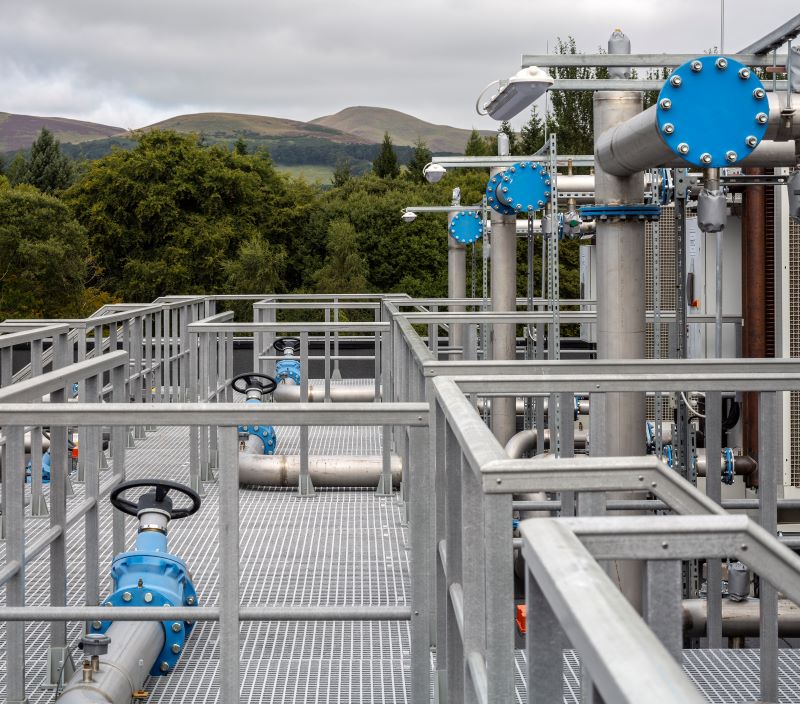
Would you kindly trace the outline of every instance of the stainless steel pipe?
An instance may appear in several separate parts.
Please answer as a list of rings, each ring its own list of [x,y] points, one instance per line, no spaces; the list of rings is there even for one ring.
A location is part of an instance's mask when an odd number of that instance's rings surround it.
[[[374,384],[353,386],[332,385],[330,389],[330,402],[370,402],[375,401],[375,388]],[[273,400],[277,402],[300,403],[300,385],[280,383],[273,394]],[[308,402],[325,402],[325,385],[309,384],[308,389]]]
[[[756,471],[758,467],[756,460],[749,456],[734,456],[734,474],[739,475],[749,475]],[[707,472],[707,458],[705,450],[697,450],[696,469],[698,476],[705,477]],[[722,461],[723,467],[725,462],[723,457]]]
[[[308,460],[310,477],[315,486],[355,487],[377,486],[383,467],[383,460],[381,456],[335,455],[337,456],[310,456]],[[261,455],[239,452],[239,483],[243,484],[282,487],[298,486],[300,465],[300,455]],[[392,482],[395,487],[399,486],[402,476],[402,462],[399,456],[391,455]]]
[[[130,704],[133,693],[140,690],[164,644],[164,633],[162,623],[155,621],[138,622],[128,621],[124,622],[116,621],[110,626],[106,634],[111,638],[107,654],[100,656],[100,670],[91,672],[91,681],[83,681],[83,673],[79,667],[57,701],[60,704]]]
[[[759,624],[760,604],[759,599],[750,598],[739,603],[724,598],[722,602],[722,636],[727,637],[759,637]],[[707,601],[703,599],[683,600],[682,609],[683,634],[693,637],[702,637],[706,636],[707,612]],[[786,599],[779,599],[778,604],[778,632],[780,637],[800,637],[800,607]]]

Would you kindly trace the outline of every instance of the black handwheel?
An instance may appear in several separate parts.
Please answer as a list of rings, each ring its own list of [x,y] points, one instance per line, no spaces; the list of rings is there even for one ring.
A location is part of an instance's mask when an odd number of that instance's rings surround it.
[[[144,479],[123,482],[113,489],[109,498],[112,505],[121,512],[133,516],[144,510],[151,509],[167,512],[171,520],[187,517],[197,512],[201,505],[201,499],[198,493],[187,486],[168,480],[148,480]],[[172,490],[176,491],[191,499],[192,505],[188,508],[173,508],[172,500],[167,494]],[[119,496],[129,489],[138,487],[152,487],[155,491],[142,494],[136,503]]]
[[[265,374],[252,372],[238,375],[232,379],[231,385],[234,390],[240,393],[245,393],[252,388],[258,389],[262,394],[266,393],[268,394],[273,392],[277,386],[277,381],[272,377]]]
[[[293,354],[299,354],[300,340],[296,337],[282,337],[277,339],[273,342],[273,346],[276,351],[283,354],[287,348],[291,349]]]

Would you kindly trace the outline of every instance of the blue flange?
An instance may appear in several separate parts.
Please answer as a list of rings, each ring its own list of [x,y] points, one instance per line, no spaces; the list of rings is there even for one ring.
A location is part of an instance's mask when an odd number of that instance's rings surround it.
[[[723,451],[724,464],[722,474],[722,482],[728,485],[733,484],[734,478],[734,458],[732,449],[726,446]]]
[[[656,220],[660,219],[661,209],[659,205],[638,204],[629,204],[625,205],[605,205],[585,206],[580,208],[580,214],[582,218],[593,218],[600,221],[613,220]]]
[[[465,245],[472,244],[482,237],[483,233],[483,225],[481,217],[479,213],[475,211],[462,211],[455,214],[451,220],[449,228],[450,236],[458,242]]]
[[[198,606],[198,598],[184,561],[176,556],[166,552],[166,536],[156,531],[148,531],[137,534],[137,550],[119,554],[112,562],[111,575],[114,582],[114,590],[102,605],[119,606],[159,607],[170,606]],[[187,621],[163,621],[162,625],[164,632],[164,644],[150,671],[151,676],[166,675],[173,669],[183,651],[185,643],[195,623]],[[91,629],[92,633],[105,633],[112,621],[93,622]],[[147,547],[160,549],[148,550]]]
[[[252,425],[244,426],[240,425],[237,429],[239,433],[244,433],[258,437],[263,442],[263,454],[268,455],[274,454],[276,448],[277,440],[275,431],[272,426],[258,425]],[[246,403],[262,403],[259,399],[254,398],[247,399]]]
[[[275,378],[284,383],[287,378],[292,379],[299,386],[301,382],[300,365],[299,359],[291,358],[278,360],[275,367]]]
[[[526,213],[544,209],[551,199],[551,179],[549,174],[535,162],[527,162],[523,161],[515,164],[490,178],[486,188],[487,203],[497,212],[506,215],[522,212]]]
[[[673,451],[671,445],[664,445],[662,449],[662,460],[666,461],[670,469],[673,465]]]
[[[718,56],[701,56],[676,68],[659,93],[656,111],[659,134],[667,146],[677,155],[696,167],[717,168],[729,166],[748,156],[763,139],[767,128],[769,105],[763,83],[749,68],[731,58]]]

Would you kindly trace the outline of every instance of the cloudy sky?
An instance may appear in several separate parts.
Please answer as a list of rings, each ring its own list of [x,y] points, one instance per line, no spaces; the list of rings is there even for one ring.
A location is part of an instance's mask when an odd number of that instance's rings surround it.
[[[619,26],[631,36],[634,52],[700,52],[720,42],[720,0],[506,0],[499,2],[469,0],[169,0],[0,0],[0,111],[78,118],[132,129],[178,114],[203,111],[243,112],[308,120],[355,104],[396,108],[432,122],[492,129],[496,123],[475,114],[474,104],[480,90],[489,82],[517,71],[522,53],[545,53],[557,37],[575,36],[581,50],[592,52],[605,43],[612,28]],[[798,13],[797,0],[763,0],[755,17],[748,0],[726,0],[726,50],[736,51]]]

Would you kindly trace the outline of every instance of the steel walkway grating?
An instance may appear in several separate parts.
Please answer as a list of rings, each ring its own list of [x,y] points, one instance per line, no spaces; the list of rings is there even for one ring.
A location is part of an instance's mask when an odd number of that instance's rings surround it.
[[[403,605],[409,598],[408,559],[401,510],[396,501],[365,490],[320,491],[313,499],[300,499],[290,490],[246,489],[240,494],[241,556],[241,596],[243,604],[284,605]],[[243,623],[240,631],[242,700],[256,702],[404,703],[408,701],[409,631],[407,622],[274,622]],[[219,702],[217,624],[199,623],[176,670],[169,677],[148,679],[147,686],[155,703]],[[684,652],[684,669],[713,704],[752,702],[758,698],[758,650],[698,651]],[[203,603],[216,604],[218,563],[216,541],[217,484],[209,482],[203,508],[196,516],[171,525],[170,547],[188,561]],[[159,476],[188,481],[188,428],[161,428],[128,451],[128,477]],[[38,688],[44,677],[47,634],[45,624],[27,625],[28,696],[31,704],[53,702],[53,692]],[[380,434],[376,429],[326,428],[311,433],[312,449],[336,444],[349,454],[368,436],[369,454],[380,452]],[[70,604],[82,604],[83,528],[79,523],[70,532],[69,553]],[[800,702],[800,655],[791,650],[781,650],[781,702]],[[45,557],[32,564],[28,572],[28,604],[47,604],[48,563]],[[564,704],[580,702],[580,667],[574,651],[565,651]],[[101,574],[106,575],[111,557],[111,511],[106,499],[101,504]],[[517,702],[525,702],[524,651],[516,656]],[[48,528],[48,520],[28,518],[28,541]],[[80,624],[71,624],[69,638],[74,646],[80,634]],[[5,663],[0,659],[0,700],[4,695]],[[135,521],[127,521],[129,546],[135,537]],[[73,505],[82,498],[82,486],[77,484]],[[100,593],[107,593],[109,584],[104,578]],[[0,625],[0,643],[4,640],[5,627]],[[284,442],[291,442],[291,436],[284,432]]]

